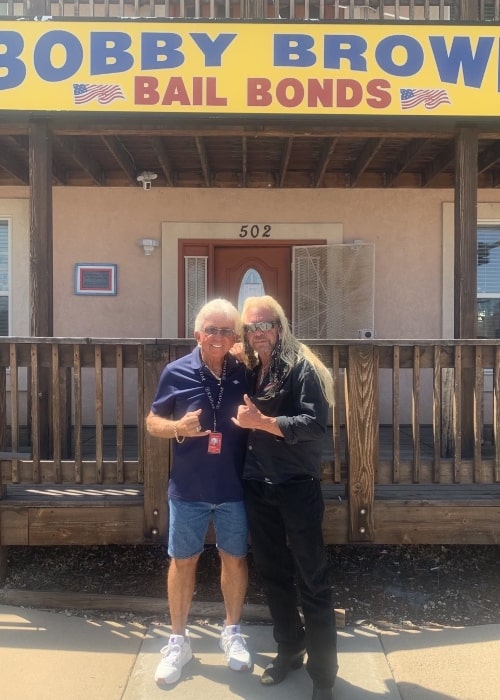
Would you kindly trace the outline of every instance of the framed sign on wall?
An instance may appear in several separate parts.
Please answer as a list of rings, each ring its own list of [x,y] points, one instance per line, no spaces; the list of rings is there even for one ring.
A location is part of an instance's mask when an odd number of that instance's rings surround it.
[[[104,263],[75,263],[75,294],[80,295],[117,295],[117,265]]]

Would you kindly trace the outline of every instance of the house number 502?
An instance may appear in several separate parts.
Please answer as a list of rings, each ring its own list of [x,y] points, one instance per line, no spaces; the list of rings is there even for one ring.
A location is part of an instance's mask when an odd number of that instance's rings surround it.
[[[244,238],[250,237],[254,239],[261,238],[269,238],[271,235],[271,231],[272,227],[268,224],[262,225],[255,224],[251,225],[247,224],[248,225],[242,225],[240,229],[239,237]]]

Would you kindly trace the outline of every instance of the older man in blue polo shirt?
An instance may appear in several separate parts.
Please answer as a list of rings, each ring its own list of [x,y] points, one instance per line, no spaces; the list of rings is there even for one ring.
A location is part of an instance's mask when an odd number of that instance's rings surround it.
[[[172,684],[179,680],[183,666],[193,657],[186,624],[195,587],[197,561],[202,551],[209,523],[213,521],[221,564],[221,586],[226,609],[226,616],[220,638],[220,647],[225,653],[229,668],[238,671],[251,670],[252,661],[239,627],[241,611],[248,584],[247,553],[247,521],[243,500],[242,477],[247,435],[230,421],[247,390],[245,367],[229,352],[240,334],[241,326],[237,309],[225,299],[214,299],[202,308],[195,321],[195,337],[198,343],[192,353],[169,364],[163,370],[146,424],[148,432],[155,437],[173,439],[173,461],[168,490],[168,499],[170,515],[168,551],[171,558],[167,579],[167,589],[172,632],[167,645],[161,649],[162,657],[155,672],[155,680],[160,685]]]

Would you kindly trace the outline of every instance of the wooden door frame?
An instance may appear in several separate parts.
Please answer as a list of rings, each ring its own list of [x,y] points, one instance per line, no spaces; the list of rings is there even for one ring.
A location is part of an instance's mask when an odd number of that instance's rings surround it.
[[[178,337],[184,337],[185,319],[185,270],[184,261],[186,247],[197,247],[207,252],[201,253],[208,257],[207,274],[207,296],[209,300],[214,295],[215,255],[215,249],[219,247],[229,248],[234,247],[246,247],[251,248],[253,243],[259,247],[268,247],[292,248],[298,246],[327,245],[327,239],[275,239],[268,241],[261,239],[256,239],[252,241],[227,239],[202,239],[178,238],[178,276],[179,284],[178,307]]]

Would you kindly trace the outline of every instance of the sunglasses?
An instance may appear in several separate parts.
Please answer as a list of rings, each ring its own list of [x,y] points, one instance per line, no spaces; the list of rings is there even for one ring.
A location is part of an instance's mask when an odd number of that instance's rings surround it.
[[[258,331],[261,332],[265,332],[270,330],[280,325],[279,324],[278,321],[265,321],[261,322],[257,322],[244,325],[244,332],[250,332],[254,333]]]
[[[220,328],[213,326],[209,326],[204,329],[204,333],[208,336],[220,335],[221,336],[227,338],[231,337],[235,335],[235,330],[228,328]]]

